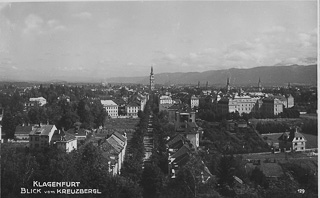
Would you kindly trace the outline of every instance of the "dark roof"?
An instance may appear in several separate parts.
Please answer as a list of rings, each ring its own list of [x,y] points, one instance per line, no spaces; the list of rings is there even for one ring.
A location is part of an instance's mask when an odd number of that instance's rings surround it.
[[[127,138],[123,136],[123,135],[118,132],[114,132],[113,135],[114,135],[122,141],[125,142],[127,141]]]
[[[33,129],[32,126],[17,126],[15,130],[15,135],[29,135],[29,134],[32,130]]]
[[[69,129],[67,132],[67,133],[74,134],[76,136],[86,136],[87,135],[87,131],[85,129],[81,129],[71,128],[73,129]]]
[[[130,106],[137,107],[135,106],[141,107],[139,106],[141,105],[136,102],[131,102],[126,106]]]
[[[54,133],[54,134],[52,138],[54,140],[59,141],[63,142],[61,141],[67,142],[73,140],[77,139],[76,138],[75,135],[74,135],[70,133],[57,130]]]
[[[178,142],[181,141],[184,143],[186,140],[186,138],[181,134],[179,134],[170,139],[167,143],[168,146],[171,147]]]
[[[176,152],[170,157],[172,158],[178,158],[178,157],[190,152],[190,148],[188,144],[187,143],[185,144]]]
[[[117,157],[118,155],[121,151],[118,151],[110,142],[106,141],[104,141],[101,145],[101,149],[104,154],[105,152],[105,156],[107,153],[109,157],[110,156],[112,155]]]

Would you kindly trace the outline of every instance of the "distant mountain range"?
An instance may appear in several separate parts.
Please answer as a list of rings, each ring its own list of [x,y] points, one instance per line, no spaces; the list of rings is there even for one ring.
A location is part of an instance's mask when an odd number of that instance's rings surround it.
[[[236,69],[236,68],[221,70],[213,70],[202,72],[188,72],[184,73],[180,72],[174,73],[165,73],[155,74],[155,84],[164,84],[168,85],[173,84],[198,84],[199,80],[202,85],[206,84],[207,81],[209,85],[225,85],[228,77],[230,78],[230,85],[257,85],[260,77],[262,85],[270,85],[268,86],[277,85],[285,85],[289,83],[296,84],[317,85],[317,65],[299,66],[301,65],[292,65],[290,66],[264,66],[247,69]],[[140,77],[120,77],[106,79],[108,83],[128,83],[149,84],[149,76],[144,76]]]

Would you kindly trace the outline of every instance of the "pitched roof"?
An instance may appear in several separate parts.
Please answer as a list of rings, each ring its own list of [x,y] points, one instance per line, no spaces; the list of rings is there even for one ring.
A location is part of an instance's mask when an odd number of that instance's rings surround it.
[[[101,100],[101,104],[104,106],[117,106],[117,104],[112,100]]]
[[[44,125],[40,126],[35,126],[31,132],[28,134],[33,135],[49,135],[49,134],[55,125]]]
[[[121,152],[123,148],[119,143],[114,137],[110,136],[107,140],[107,142],[111,144],[118,152]]]
[[[17,126],[15,130],[15,135],[29,135],[30,131],[31,132],[33,128],[32,126]]]
[[[141,105],[136,102],[131,102],[126,106],[138,107],[136,106],[141,107],[139,106]]]
[[[188,144],[184,144],[178,151],[171,156],[171,158],[178,158],[178,157],[190,152],[190,148]]]
[[[75,135],[74,135],[70,133],[56,130],[53,136],[53,140],[54,139],[57,141],[64,142],[68,142],[73,140],[77,140],[76,139]]]
[[[118,132],[114,132],[113,135],[114,135],[122,141],[125,142],[127,141],[127,138],[123,136],[123,135]]]
[[[184,145],[187,140],[183,135],[180,134],[176,136],[167,143],[168,147],[172,149],[179,149]]]

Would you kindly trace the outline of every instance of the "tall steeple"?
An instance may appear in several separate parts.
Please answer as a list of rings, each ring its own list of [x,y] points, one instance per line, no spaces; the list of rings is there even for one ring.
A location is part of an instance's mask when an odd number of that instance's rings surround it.
[[[259,78],[258,87],[258,91],[261,92],[262,91],[262,87],[260,77]]]
[[[154,90],[155,82],[154,84],[154,79],[153,66],[151,66],[150,81],[150,91],[153,91]]]
[[[227,81],[227,87],[226,85],[227,92],[229,92],[231,88],[230,85],[230,78],[228,76]]]

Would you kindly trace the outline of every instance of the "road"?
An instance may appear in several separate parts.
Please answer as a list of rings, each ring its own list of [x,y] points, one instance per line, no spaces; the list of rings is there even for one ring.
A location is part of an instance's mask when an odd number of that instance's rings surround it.
[[[145,153],[145,157],[143,159],[143,169],[145,164],[146,163],[150,162],[150,158],[152,154],[153,146],[154,148],[153,137],[153,123],[152,125],[153,120],[153,116],[154,115],[150,114],[148,122],[147,132],[144,136],[143,143],[144,143]]]

